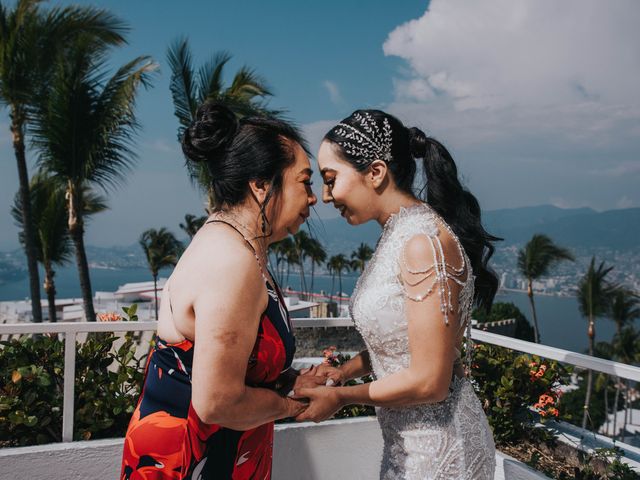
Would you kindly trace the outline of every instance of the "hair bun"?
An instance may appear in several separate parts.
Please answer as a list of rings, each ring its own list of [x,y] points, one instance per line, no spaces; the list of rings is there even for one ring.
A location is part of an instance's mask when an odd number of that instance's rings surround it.
[[[416,127],[408,128],[409,138],[409,145],[410,153],[414,159],[420,158],[424,158],[426,156],[428,140],[424,132]]]
[[[223,105],[211,102],[206,102],[198,108],[195,119],[185,131],[182,141],[182,151],[188,159],[195,162],[214,162],[223,157],[227,149],[231,144],[239,127],[239,123],[237,117],[230,109]]]

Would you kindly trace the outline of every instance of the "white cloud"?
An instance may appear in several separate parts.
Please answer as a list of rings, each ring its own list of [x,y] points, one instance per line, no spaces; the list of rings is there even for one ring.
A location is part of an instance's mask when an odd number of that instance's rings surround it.
[[[328,91],[331,102],[336,106],[343,106],[345,103],[338,86],[335,82],[328,80],[323,81],[323,85],[326,89]]]
[[[542,203],[552,198],[559,204],[573,205],[585,203],[582,191],[590,191],[589,205],[597,209],[616,208],[622,194],[635,204],[640,203],[640,192],[635,186],[640,178],[640,92],[636,86],[640,73],[640,3],[633,0],[610,2],[594,0],[487,0],[480,2],[457,0],[432,0],[427,11],[420,18],[404,23],[391,31],[382,48],[386,55],[399,57],[407,61],[393,80],[395,100],[386,108],[410,125],[415,125],[443,141],[453,152],[474,189],[489,208],[502,208],[508,201],[526,205]]]

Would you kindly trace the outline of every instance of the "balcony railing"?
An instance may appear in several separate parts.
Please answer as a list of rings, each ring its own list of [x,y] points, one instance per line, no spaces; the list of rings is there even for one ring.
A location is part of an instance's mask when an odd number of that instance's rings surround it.
[[[35,323],[17,323],[0,325],[0,338],[14,335],[33,334],[61,334],[64,338],[64,373],[62,441],[67,442],[73,441],[75,384],[76,342],[79,334],[100,332],[104,333],[125,332],[148,332],[157,330],[157,321],[144,321],[130,322],[122,321],[120,322],[85,322]],[[474,328],[471,333],[474,340],[516,351],[535,355],[584,369],[588,369],[623,379],[640,382],[640,367],[625,364],[517,339],[484,331]],[[350,318],[299,318],[292,320],[295,328],[341,327],[354,327]],[[578,429],[571,432],[563,432],[567,438],[572,436],[574,444],[587,445],[597,437],[601,444],[604,437],[591,433],[592,439],[585,438],[585,431]],[[618,446],[624,446],[623,452],[633,466],[640,466],[640,449],[614,443]]]

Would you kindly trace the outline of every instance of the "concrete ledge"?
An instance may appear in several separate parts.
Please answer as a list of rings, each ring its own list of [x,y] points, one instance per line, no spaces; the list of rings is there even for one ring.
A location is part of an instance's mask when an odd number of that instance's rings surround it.
[[[273,478],[280,480],[318,480],[341,478],[369,480],[378,478],[382,448],[382,436],[375,416],[328,421],[321,424],[307,423],[277,425],[274,444]],[[122,438],[51,444],[18,448],[0,449],[0,479],[48,480],[52,478],[71,480],[92,478],[101,479],[117,479],[119,474],[123,442]],[[496,458],[496,480],[540,480],[548,478],[512,458],[497,451]]]

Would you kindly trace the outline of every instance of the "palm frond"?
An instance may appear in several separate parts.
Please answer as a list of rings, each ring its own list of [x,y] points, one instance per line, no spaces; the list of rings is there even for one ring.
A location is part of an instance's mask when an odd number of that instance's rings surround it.
[[[215,100],[219,98],[222,93],[223,87],[223,73],[225,65],[231,60],[231,56],[228,52],[222,51],[216,54],[212,59],[202,65],[198,72],[198,93],[197,97],[199,105],[206,100]]]
[[[197,101],[197,88],[195,83],[193,66],[192,65],[192,57],[187,38],[183,37],[173,42],[170,46],[167,52],[167,59],[171,70],[170,89],[174,105],[174,114],[178,119],[180,126],[178,137],[180,142],[182,131],[189,126],[195,115],[198,106]]]

